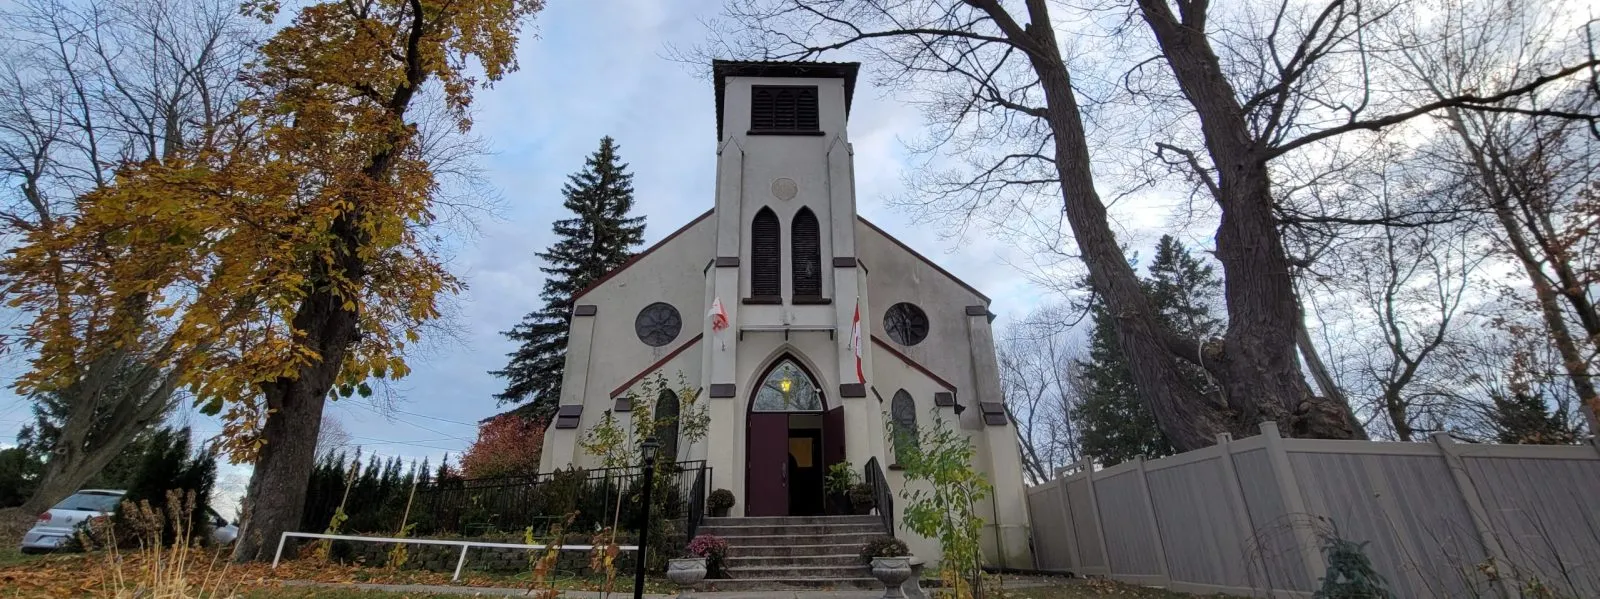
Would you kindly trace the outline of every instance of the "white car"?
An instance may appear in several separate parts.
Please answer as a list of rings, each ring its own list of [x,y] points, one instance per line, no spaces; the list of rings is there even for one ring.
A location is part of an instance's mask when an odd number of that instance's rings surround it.
[[[65,544],[80,524],[90,519],[112,513],[125,494],[124,490],[108,490],[86,489],[73,494],[40,515],[32,528],[24,535],[20,549],[24,553],[39,553],[53,551]],[[212,541],[220,545],[230,544],[237,538],[238,530],[236,525],[225,520],[208,507],[206,512],[213,520]]]

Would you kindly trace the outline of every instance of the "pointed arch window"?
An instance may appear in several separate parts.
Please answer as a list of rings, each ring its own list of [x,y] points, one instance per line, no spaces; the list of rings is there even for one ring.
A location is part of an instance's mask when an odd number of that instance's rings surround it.
[[[821,299],[822,289],[822,273],[820,251],[820,239],[818,219],[809,208],[802,207],[796,215],[792,223],[791,244],[792,292],[797,304],[806,299],[815,301]]]
[[[896,392],[892,398],[890,414],[893,428],[893,442],[896,459],[899,463],[919,450],[919,444],[915,402],[909,393],[902,389]]]
[[[823,411],[822,398],[815,383],[807,373],[794,361],[786,358],[772,368],[762,382],[753,400],[752,411],[765,412]]]
[[[678,453],[680,404],[678,396],[672,391],[664,388],[657,399],[653,415],[656,432],[660,444],[659,451],[660,459],[671,462],[676,462]]]
[[[777,215],[769,208],[763,207],[754,217],[751,230],[751,265],[750,269],[751,289],[751,300],[778,302],[781,295],[781,228]]]

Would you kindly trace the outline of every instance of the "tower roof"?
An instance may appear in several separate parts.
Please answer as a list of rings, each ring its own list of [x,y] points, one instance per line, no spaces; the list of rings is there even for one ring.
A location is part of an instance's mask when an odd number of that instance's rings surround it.
[[[844,80],[846,116],[848,116],[860,63],[852,62],[761,61],[743,61],[713,60],[713,69],[718,140],[722,138],[725,82],[727,77],[821,78],[839,78]]]

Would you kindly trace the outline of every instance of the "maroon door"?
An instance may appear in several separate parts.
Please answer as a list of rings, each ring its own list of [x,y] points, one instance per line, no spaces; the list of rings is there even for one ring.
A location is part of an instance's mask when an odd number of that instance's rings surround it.
[[[842,405],[825,412],[823,428],[823,465],[825,469],[845,460],[845,444],[844,415]]]
[[[788,487],[787,474],[789,450],[788,446],[789,424],[789,413],[750,413],[748,431],[746,487],[746,516],[788,516]]]

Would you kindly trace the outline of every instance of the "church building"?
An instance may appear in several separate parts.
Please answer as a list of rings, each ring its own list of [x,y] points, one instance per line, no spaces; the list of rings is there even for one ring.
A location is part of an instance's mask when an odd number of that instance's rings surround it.
[[[973,442],[975,467],[992,483],[995,493],[978,508],[986,522],[983,543],[989,565],[1032,568],[1017,432],[1004,407],[987,296],[856,214],[853,155],[847,128],[858,63],[716,61],[713,66],[718,140],[715,200],[710,209],[575,296],[559,413],[546,434],[540,471],[599,465],[578,443],[631,390],[656,372],[701,390],[697,405],[706,405],[711,422],[705,438],[695,443],[664,442],[678,461],[705,460],[712,469],[708,489],[728,489],[737,498],[731,516],[805,516],[823,513],[825,471],[846,460],[859,472],[874,460],[896,493],[906,483],[886,431],[926,427],[935,413]],[[938,544],[903,529],[897,512],[895,536],[907,541],[915,555],[937,562]]]

